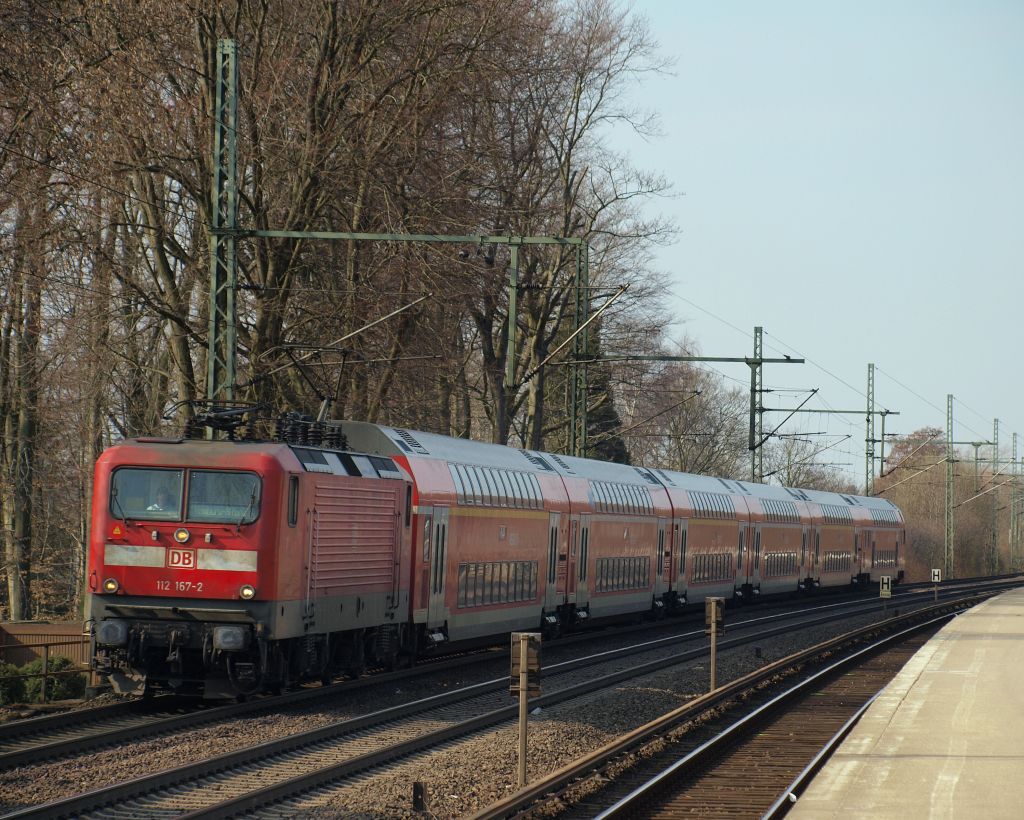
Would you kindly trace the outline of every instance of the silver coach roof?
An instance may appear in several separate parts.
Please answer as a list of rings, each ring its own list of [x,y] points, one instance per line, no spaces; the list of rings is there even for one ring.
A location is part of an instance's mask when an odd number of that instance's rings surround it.
[[[419,431],[413,431],[365,422],[342,421],[342,428],[352,451],[389,456],[424,456],[467,465],[483,466],[627,484],[654,486],[662,485],[687,491],[725,493],[755,498],[788,501],[809,501],[819,504],[858,506],[866,509],[899,510],[889,499],[814,490],[803,490],[652,468],[639,467],[530,450]]]
[[[342,429],[348,440],[348,446],[352,451],[391,456],[421,456],[440,459],[459,464],[507,469],[619,483],[660,487],[661,482],[646,469],[620,464],[610,463],[463,439],[436,434],[390,427],[364,422],[347,422],[342,422]]]

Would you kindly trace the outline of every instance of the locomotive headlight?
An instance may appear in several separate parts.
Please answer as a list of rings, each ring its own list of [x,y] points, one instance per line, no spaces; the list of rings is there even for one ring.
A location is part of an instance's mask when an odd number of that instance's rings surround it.
[[[216,626],[213,631],[213,644],[215,649],[227,651],[237,651],[245,648],[248,641],[248,630],[240,626]]]
[[[115,594],[119,589],[119,583],[116,578],[111,577],[104,580],[102,586],[103,591],[108,594]]]
[[[95,635],[97,644],[108,646],[123,646],[127,643],[128,629],[128,623],[122,620],[111,619],[100,621],[95,628]]]
[[[178,528],[173,535],[175,541],[180,544],[186,544],[190,538],[190,534],[188,530],[184,528]]]
[[[239,596],[244,600],[251,600],[255,597],[256,591],[254,587],[249,584],[244,584],[239,591]]]

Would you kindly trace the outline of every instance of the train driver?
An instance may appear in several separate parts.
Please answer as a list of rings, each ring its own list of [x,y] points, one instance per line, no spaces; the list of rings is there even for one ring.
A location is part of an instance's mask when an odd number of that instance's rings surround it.
[[[155,501],[147,507],[147,511],[169,511],[173,509],[173,504],[169,490],[165,487],[160,487],[157,491]]]

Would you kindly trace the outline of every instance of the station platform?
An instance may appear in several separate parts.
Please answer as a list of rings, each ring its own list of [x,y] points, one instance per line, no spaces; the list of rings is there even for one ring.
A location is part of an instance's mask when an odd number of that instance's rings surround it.
[[[996,596],[955,618],[922,647],[875,701],[786,816],[799,819],[846,818],[915,820],[919,818],[1024,818],[1024,590],[1015,590]]]

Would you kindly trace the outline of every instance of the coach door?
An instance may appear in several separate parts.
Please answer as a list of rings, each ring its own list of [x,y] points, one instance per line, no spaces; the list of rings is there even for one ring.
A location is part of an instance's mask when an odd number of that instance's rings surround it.
[[[561,513],[550,513],[547,541],[547,568],[545,590],[545,608],[552,611],[564,602],[565,584],[565,562],[560,559],[560,546],[559,532]]]
[[[448,554],[448,535],[449,509],[444,507],[434,507],[433,512],[433,527],[430,558],[429,587],[428,624],[441,624],[446,618],[445,598]]]
[[[588,567],[590,524],[590,514],[580,515],[578,548],[576,560],[576,603],[577,609],[585,608],[589,601],[589,586]]]
[[[576,569],[578,561],[580,522],[578,514],[570,517],[570,528],[567,554],[566,582],[567,603],[576,603],[577,581]]]
[[[675,566],[676,592],[682,597],[686,595],[688,584],[687,573],[688,519],[680,519],[678,526],[678,552],[677,556],[674,560]]]
[[[758,523],[752,526],[753,536],[753,546],[750,564],[748,568],[748,573],[755,588],[759,587],[761,580],[761,527]]]
[[[667,539],[667,520],[663,518],[658,518],[657,551],[655,560],[656,570],[654,593],[656,597],[660,598],[670,589],[671,579],[671,546]]]
[[[735,581],[736,585],[741,586],[747,582],[748,569],[750,562],[747,555],[748,551],[747,536],[747,526],[741,523],[738,529],[739,533],[737,541],[736,560],[736,570]]]

